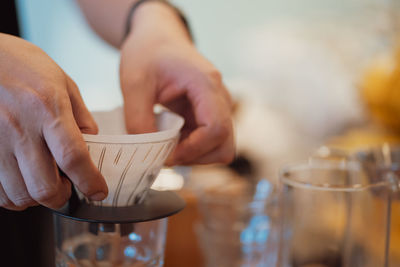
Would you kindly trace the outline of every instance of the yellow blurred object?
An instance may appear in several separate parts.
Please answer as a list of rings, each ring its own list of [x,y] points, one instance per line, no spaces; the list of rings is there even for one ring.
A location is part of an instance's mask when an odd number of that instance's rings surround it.
[[[400,144],[400,135],[392,133],[390,133],[384,129],[372,126],[372,127],[353,129],[350,130],[343,135],[334,137],[329,140],[326,145],[331,148],[338,149],[350,153],[363,149],[370,147],[375,147],[380,146],[385,143],[392,145],[396,145]]]
[[[398,53],[378,58],[366,71],[365,75],[361,83],[361,95],[370,113],[375,120],[392,130],[400,133],[400,46],[397,52]]]
[[[330,147],[343,150],[349,153],[372,146],[379,146],[387,142],[389,145],[400,144],[400,44],[395,51],[375,58],[366,70],[364,75],[360,83],[360,94],[373,120],[379,123],[362,128],[351,129],[343,135],[332,138],[326,145]]]

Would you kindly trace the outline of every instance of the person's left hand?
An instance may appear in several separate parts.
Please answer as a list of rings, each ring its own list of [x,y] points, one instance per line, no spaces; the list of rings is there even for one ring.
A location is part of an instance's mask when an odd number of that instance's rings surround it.
[[[224,85],[220,74],[217,69],[196,50],[173,10],[167,10],[163,4],[145,4],[137,12],[133,29],[124,42],[121,48],[120,78],[124,99],[124,106],[127,130],[131,133],[151,132],[155,130],[155,118],[153,112],[154,104],[159,103],[184,117],[185,121],[180,142],[168,161],[168,165],[183,164],[229,163],[234,158],[234,141],[231,114],[232,105],[230,96]],[[173,19],[180,32],[167,23],[168,19]],[[156,17],[147,16],[146,11],[151,11]]]

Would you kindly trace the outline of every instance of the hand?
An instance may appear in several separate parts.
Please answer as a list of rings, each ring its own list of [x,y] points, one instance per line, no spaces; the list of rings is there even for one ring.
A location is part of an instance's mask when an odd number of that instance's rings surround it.
[[[21,39],[4,34],[0,34],[0,186],[0,206],[8,209],[19,210],[39,204],[52,208],[59,208],[69,199],[71,191],[71,182],[66,178],[59,174],[58,167],[62,170],[81,192],[94,200],[101,200],[107,195],[107,187],[103,178],[91,160],[85,143],[81,135],[81,131],[87,133],[96,133],[97,126],[86,108],[75,84],[41,49]]]
[[[127,129],[131,133],[150,132],[155,130],[155,119],[153,113],[154,104],[159,103],[185,117],[185,122],[181,139],[176,149],[168,161],[168,164],[203,164],[219,162],[228,164],[234,157],[234,146],[231,116],[231,100],[228,92],[223,84],[221,76],[214,66],[197,51],[189,39],[185,30],[173,10],[160,3],[149,3],[138,9],[133,22],[132,31],[121,47],[121,55],[120,76],[125,105],[125,113]]]

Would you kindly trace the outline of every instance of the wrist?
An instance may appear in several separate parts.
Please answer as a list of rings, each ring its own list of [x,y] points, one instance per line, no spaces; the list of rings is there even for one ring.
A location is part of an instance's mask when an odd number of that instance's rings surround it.
[[[181,42],[192,43],[190,34],[180,15],[174,7],[160,1],[148,1],[138,6],[134,14],[130,20],[130,30],[125,39],[124,42],[128,39],[132,38],[142,40],[150,40],[162,42]]]

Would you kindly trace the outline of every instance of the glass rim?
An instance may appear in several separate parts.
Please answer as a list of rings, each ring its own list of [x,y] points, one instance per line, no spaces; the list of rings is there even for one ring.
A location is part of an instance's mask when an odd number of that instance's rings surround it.
[[[354,161],[334,160],[314,159],[310,159],[312,160],[289,164],[280,169],[279,176],[279,181],[281,185],[284,184],[290,185],[299,188],[326,191],[348,192],[352,192],[363,191],[373,188],[382,187],[388,187],[392,184],[387,180],[382,180],[365,184],[359,183],[355,183],[351,185],[341,186],[343,185],[337,185],[326,183],[319,183],[305,182],[301,181],[291,178],[287,177],[287,174],[301,171],[310,170],[333,170],[354,172],[358,173],[362,173],[361,163]]]

